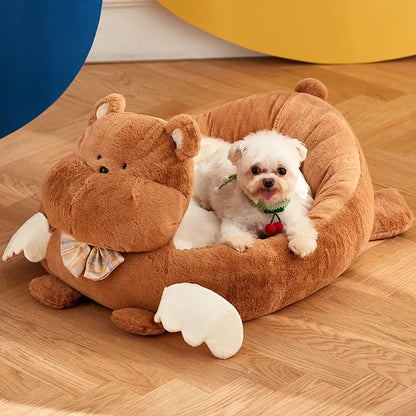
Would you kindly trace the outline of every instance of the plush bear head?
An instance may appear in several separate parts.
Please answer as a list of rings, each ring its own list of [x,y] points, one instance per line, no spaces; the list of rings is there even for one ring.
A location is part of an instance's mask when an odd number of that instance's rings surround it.
[[[76,148],[73,154],[54,165],[48,173],[43,190],[43,208],[51,226],[71,234],[77,240],[95,246],[126,252],[150,251],[170,243],[188,206],[193,191],[193,157],[199,152],[200,134],[196,123],[187,115],[176,116],[168,121],[147,116],[124,112],[125,102],[123,95],[112,94],[97,102],[90,115],[88,127],[76,143]]]

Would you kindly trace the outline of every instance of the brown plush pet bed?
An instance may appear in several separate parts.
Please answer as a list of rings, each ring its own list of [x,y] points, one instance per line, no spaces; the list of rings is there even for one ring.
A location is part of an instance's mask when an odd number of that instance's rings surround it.
[[[113,310],[112,320],[122,329],[136,334],[154,334],[163,332],[163,328],[153,322],[153,316],[159,305],[164,288],[176,283],[191,282],[212,290],[226,299],[237,309],[244,321],[268,314],[306,297],[330,283],[347,269],[370,239],[387,238],[403,232],[411,225],[412,215],[404,200],[395,189],[374,192],[362,150],[352,130],[339,111],[326,102],[327,92],[325,86],[317,80],[305,79],[296,84],[295,91],[276,91],[240,99],[193,118],[183,115],[175,117],[168,122],[155,118],[124,112],[124,99],[116,93],[99,101],[92,111],[88,127],[77,143],[75,152],[52,168],[45,182],[43,196],[43,210],[53,231],[43,264],[49,274],[33,280],[30,285],[31,294],[44,304],[56,308],[72,306],[84,295]],[[308,156],[302,167],[303,174],[311,187],[315,200],[310,216],[319,234],[317,250],[307,258],[299,258],[288,250],[286,237],[282,234],[258,241],[244,253],[239,253],[227,246],[221,245],[189,250],[175,250],[172,240],[191,197],[193,182],[192,157],[198,153],[200,133],[234,142],[251,132],[270,128],[302,141],[308,149]],[[124,256],[124,261],[103,280],[93,281],[82,276],[75,278],[64,264],[60,250],[61,230],[71,234],[76,240],[118,251]],[[108,169],[107,175],[100,174],[103,165]],[[172,134],[180,140],[172,141]]]

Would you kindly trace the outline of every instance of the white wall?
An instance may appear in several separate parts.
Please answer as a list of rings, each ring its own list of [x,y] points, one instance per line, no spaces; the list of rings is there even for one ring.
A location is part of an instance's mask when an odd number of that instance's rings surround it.
[[[224,57],[260,56],[260,54],[237,46],[208,34],[183,21],[162,7],[154,0],[104,0],[100,21],[95,40],[87,60],[89,62],[177,59],[215,58]]]

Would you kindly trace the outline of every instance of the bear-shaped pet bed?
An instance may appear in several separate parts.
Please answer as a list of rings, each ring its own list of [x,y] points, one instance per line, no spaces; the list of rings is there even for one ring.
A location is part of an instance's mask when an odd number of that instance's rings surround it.
[[[41,261],[48,273],[30,282],[30,293],[44,304],[54,308],[70,307],[85,296],[113,310],[112,321],[124,331],[145,335],[181,330],[186,341],[194,346],[205,340],[215,355],[224,358],[234,355],[243,341],[235,309],[244,321],[268,314],[302,299],[327,285],[347,269],[369,240],[390,237],[405,231],[412,224],[412,215],[403,198],[393,189],[374,192],[363,153],[353,132],[339,111],[326,102],[327,89],[319,80],[305,79],[296,84],[295,91],[277,91],[256,95],[231,102],[199,116],[178,115],[168,121],[124,111],[124,98],[115,93],[97,102],[91,113],[88,127],[77,142],[74,153],[52,167],[44,183],[42,210],[18,230],[6,249],[3,260],[22,250],[31,261]],[[191,199],[193,188],[193,158],[199,151],[200,133],[233,142],[262,129],[272,129],[303,142],[309,151],[302,170],[316,200],[309,214],[319,234],[316,252],[305,258],[299,258],[288,250],[286,237],[283,233],[257,242],[242,254],[224,244],[188,250],[174,249],[173,238]],[[114,266],[103,266],[102,257]],[[227,345],[220,344],[228,337]]]

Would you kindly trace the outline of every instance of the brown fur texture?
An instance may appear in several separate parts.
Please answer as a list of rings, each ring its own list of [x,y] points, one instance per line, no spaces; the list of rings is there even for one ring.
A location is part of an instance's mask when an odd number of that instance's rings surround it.
[[[61,309],[73,306],[78,303],[79,299],[83,296],[82,294],[65,283],[49,275],[43,275],[32,280],[29,285],[30,292],[34,298],[40,301],[44,304],[54,309]]]
[[[193,187],[192,174],[192,156],[198,153],[199,133],[196,124],[189,116],[178,116],[167,122],[155,118],[123,112],[125,98],[114,93],[107,97],[109,114],[94,123],[94,110],[107,99],[99,100],[90,117],[90,124],[77,143],[74,154],[53,166],[46,178],[43,189],[43,208],[52,227],[68,232],[78,240],[92,245],[125,252],[136,252],[153,250],[169,243],[180,223],[187,208]],[[169,134],[176,128],[182,128],[188,138],[181,149],[175,150],[175,145]],[[188,151],[190,156],[184,158],[183,151]],[[100,169],[106,169],[109,173],[100,173]]]
[[[117,326],[130,333],[149,336],[154,335],[158,335],[165,332],[162,324],[154,322],[154,313],[150,311],[133,307],[133,308],[118,309],[112,312],[111,320]]]
[[[124,99],[114,94],[99,101],[90,115],[90,124],[78,142],[74,154],[53,167],[45,181],[43,199],[45,214],[54,230],[43,264],[49,273],[84,295],[114,310],[113,321],[127,332],[143,334],[160,333],[161,329],[150,323],[149,318],[157,309],[163,289],[171,284],[184,282],[197,283],[218,293],[234,305],[244,320],[252,319],[272,312],[300,300],[327,285],[347,269],[370,238],[381,238],[395,235],[406,230],[412,222],[410,210],[400,195],[393,190],[374,193],[364,156],[357,140],[342,114],[322,99],[327,97],[326,87],[317,80],[307,79],[298,83],[295,92],[276,91],[244,98],[224,105],[192,119],[186,115],[177,116],[168,122],[155,118],[124,112]],[[183,251],[173,248],[172,240],[192,194],[192,158],[199,149],[199,129],[204,135],[220,137],[233,143],[253,131],[272,129],[302,141],[309,150],[302,169],[316,199],[310,215],[319,233],[317,250],[311,256],[302,259],[289,252],[285,235],[277,235],[257,242],[243,254],[227,246],[221,245]],[[83,278],[75,279],[63,264],[59,249],[60,231],[69,232],[76,238],[89,244],[122,251],[126,260],[104,280],[96,282]],[[50,286],[44,285],[44,301],[38,286],[35,297],[45,304],[50,304]],[[170,136],[177,127],[184,133],[179,149]],[[96,111],[106,101],[111,112],[97,120]],[[102,165],[109,169],[108,173],[99,173]]]
[[[407,206],[404,198],[395,188],[389,188],[376,191],[374,196],[375,200],[375,211],[374,215],[375,219],[371,235],[369,240],[377,240],[392,237],[401,233],[407,229],[407,225],[411,225],[413,221],[412,211],[404,208]]]

